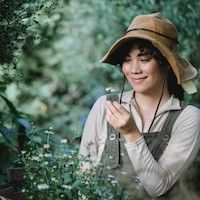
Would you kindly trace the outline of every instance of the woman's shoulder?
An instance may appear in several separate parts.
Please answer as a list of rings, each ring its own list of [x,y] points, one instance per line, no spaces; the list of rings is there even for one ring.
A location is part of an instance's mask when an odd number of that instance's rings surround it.
[[[183,112],[188,115],[190,116],[194,116],[195,117],[200,118],[200,109],[192,105],[187,105],[184,110]]]
[[[199,124],[200,122],[200,109],[192,105],[187,105],[182,112],[180,116],[181,121],[187,121],[189,123],[195,123]]]

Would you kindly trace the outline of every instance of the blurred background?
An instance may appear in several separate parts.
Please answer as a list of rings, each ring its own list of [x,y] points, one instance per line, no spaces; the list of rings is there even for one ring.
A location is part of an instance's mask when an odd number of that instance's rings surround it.
[[[189,59],[194,66],[199,70],[200,62],[200,1],[196,0],[145,0],[141,1],[131,0],[17,0],[19,1],[12,0],[8,1],[0,0],[0,113],[0,154],[1,169],[5,169],[9,165],[8,158],[12,161],[12,151],[16,151],[16,135],[19,131],[21,126],[27,128],[31,123],[42,129],[47,129],[52,126],[55,132],[71,141],[76,138],[76,143],[79,143],[84,123],[91,107],[98,97],[105,94],[107,88],[112,88],[119,91],[122,81],[122,77],[119,71],[115,67],[99,63],[100,60],[106,51],[116,39],[122,36],[130,22],[136,15],[154,12],[160,12],[174,23],[178,30],[179,34],[179,48],[182,54]],[[185,100],[190,103],[200,108],[200,92],[190,97],[186,95]],[[196,83],[199,89],[200,76],[197,76]],[[3,179],[3,174],[0,178]]]

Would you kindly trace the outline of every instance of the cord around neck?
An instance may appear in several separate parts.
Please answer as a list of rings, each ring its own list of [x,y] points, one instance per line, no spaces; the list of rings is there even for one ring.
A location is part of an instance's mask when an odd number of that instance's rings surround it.
[[[163,96],[165,84],[166,83],[167,71],[166,69],[165,74],[165,76],[163,82],[161,94],[158,104],[155,111],[154,116],[147,132],[148,133],[149,133],[152,126],[155,120],[159,107]]]

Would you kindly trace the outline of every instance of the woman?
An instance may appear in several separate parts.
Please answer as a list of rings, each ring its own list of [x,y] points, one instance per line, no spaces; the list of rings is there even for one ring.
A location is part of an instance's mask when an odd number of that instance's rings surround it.
[[[84,128],[80,149],[80,154],[85,155],[90,155],[94,162],[100,163],[105,166],[104,173],[113,174],[124,189],[124,198],[131,199],[197,199],[199,198],[187,192],[181,180],[186,171],[194,159],[200,147],[200,110],[192,105],[185,106],[181,104],[184,91],[191,94],[196,92],[196,87],[193,80],[197,74],[196,69],[185,59],[180,56],[177,52],[178,35],[176,29],[173,24],[159,13],[155,13],[147,15],[140,15],[135,18],[130,25],[125,35],[114,43],[102,60],[103,63],[107,63],[121,67],[122,72],[132,87],[133,91],[123,92],[117,95],[105,96],[100,97],[94,105],[89,115]]]

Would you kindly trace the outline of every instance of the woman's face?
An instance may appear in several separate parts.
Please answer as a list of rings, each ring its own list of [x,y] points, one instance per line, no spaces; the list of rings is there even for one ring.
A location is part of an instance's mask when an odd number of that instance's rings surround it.
[[[156,92],[160,92],[164,78],[164,74],[161,68],[159,63],[152,55],[147,53],[147,52],[139,50],[138,46],[136,45],[135,44],[124,59],[122,65],[122,69],[124,74],[136,93],[138,93],[149,94],[147,93],[153,94]]]

